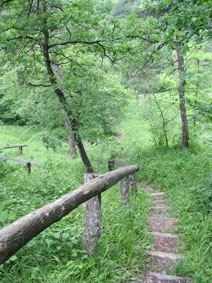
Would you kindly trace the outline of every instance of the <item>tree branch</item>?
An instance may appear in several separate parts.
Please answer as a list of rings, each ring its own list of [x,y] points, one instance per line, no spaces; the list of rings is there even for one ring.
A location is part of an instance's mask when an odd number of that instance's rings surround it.
[[[50,45],[49,44],[49,49],[57,46],[71,45],[74,44],[72,45],[77,44],[82,44],[91,45],[98,44],[101,42],[99,41],[90,41],[92,42],[86,41],[67,41],[65,42],[57,43]]]
[[[15,0],[6,0],[4,1],[0,4],[0,6],[4,6],[3,5],[11,2]]]
[[[10,41],[22,39],[29,39],[37,42],[41,45],[43,45],[41,41],[41,40],[31,36],[19,36],[6,40],[9,41]]]
[[[51,87],[50,83],[49,85],[41,84],[36,84],[30,83],[27,85],[35,87]]]

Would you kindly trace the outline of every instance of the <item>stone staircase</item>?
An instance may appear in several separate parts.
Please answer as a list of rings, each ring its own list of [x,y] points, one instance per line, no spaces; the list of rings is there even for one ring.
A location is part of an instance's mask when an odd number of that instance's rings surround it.
[[[157,193],[154,189],[148,186],[145,190],[150,194],[153,201],[153,205],[151,209],[152,215],[148,219],[150,231],[147,233],[153,237],[154,246],[154,250],[146,253],[148,257],[150,257],[151,264],[150,271],[145,274],[141,281],[129,281],[129,283],[178,283],[191,282],[188,278],[168,275],[166,274],[165,270],[171,269],[176,265],[178,261],[182,261],[185,257],[181,254],[177,254],[176,251],[177,246],[180,244],[180,240],[178,236],[173,233],[176,226],[178,222],[178,219],[169,217],[167,213],[171,210],[166,204],[164,200],[164,192]]]

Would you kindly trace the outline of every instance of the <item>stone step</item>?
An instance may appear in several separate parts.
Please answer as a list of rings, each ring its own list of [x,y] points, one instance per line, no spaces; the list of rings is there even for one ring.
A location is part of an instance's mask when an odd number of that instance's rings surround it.
[[[153,206],[151,209],[152,212],[156,214],[159,214],[167,212],[169,210],[171,210],[166,206],[160,206],[156,205],[158,206]]]
[[[160,205],[161,203],[161,205],[166,203],[165,200],[154,200],[153,203],[155,205]]]
[[[145,279],[143,282],[150,283],[185,283],[189,281],[189,279],[185,277],[181,277],[169,275],[153,272],[148,272]],[[140,282],[139,280],[138,282]]]
[[[153,232],[160,232],[173,231],[175,227],[178,222],[178,219],[174,218],[172,218],[160,215],[153,215],[155,216],[148,217],[149,225],[149,226]]]
[[[151,194],[152,199],[155,200],[159,200],[163,199],[165,193],[163,192],[159,192],[161,193],[155,193]]]
[[[184,256],[180,254],[169,253],[158,251],[147,251],[146,254],[151,257],[151,271],[158,272],[162,271],[167,268],[172,269],[175,265],[176,267],[177,261],[184,260]]]
[[[145,189],[147,192],[152,193],[156,192],[156,190],[150,186],[147,186]]]
[[[148,232],[148,234],[152,235],[154,240],[154,249],[165,252],[173,252],[175,251],[177,246],[180,244],[180,240],[178,236],[175,234],[166,233],[156,232]]]

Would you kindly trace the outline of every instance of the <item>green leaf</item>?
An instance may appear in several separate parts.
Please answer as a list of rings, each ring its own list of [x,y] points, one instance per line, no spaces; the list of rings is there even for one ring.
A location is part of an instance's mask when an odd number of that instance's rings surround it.
[[[1,213],[0,216],[0,222],[5,223],[8,217],[8,213],[9,212],[5,211]]]

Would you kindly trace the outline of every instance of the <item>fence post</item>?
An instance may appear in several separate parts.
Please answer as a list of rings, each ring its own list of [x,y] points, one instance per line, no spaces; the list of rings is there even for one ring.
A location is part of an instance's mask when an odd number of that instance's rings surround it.
[[[109,171],[113,171],[114,169],[114,160],[109,160],[108,163],[108,167]]]
[[[84,229],[82,241],[82,248],[88,250],[89,254],[91,255],[95,253],[98,239],[101,229],[101,194],[100,194],[90,199],[90,200],[84,203],[86,220],[84,227]],[[93,179],[94,179],[99,176],[96,174],[84,174],[84,183],[86,183]]]
[[[121,180],[120,181],[120,191],[121,203],[121,207],[123,207],[127,205],[129,205],[130,201],[129,190],[129,177],[127,177],[129,176],[125,177]]]
[[[28,162],[27,161],[26,166],[28,173],[29,175],[31,172],[31,164],[32,163]]]
[[[135,194],[137,193],[136,176],[134,172],[133,174],[129,175],[129,180],[131,188],[132,193]]]
[[[23,152],[23,147],[21,146],[20,145],[19,150],[20,154],[24,153]]]

